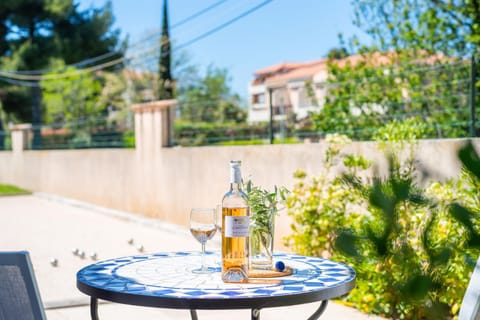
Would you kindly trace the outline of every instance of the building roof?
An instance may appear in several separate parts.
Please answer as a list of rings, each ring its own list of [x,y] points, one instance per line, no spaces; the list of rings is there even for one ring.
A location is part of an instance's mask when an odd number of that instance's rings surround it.
[[[327,66],[327,59],[321,59],[317,60],[308,62],[286,62],[274,65],[258,70],[254,71],[255,78],[252,84],[271,83],[288,80],[302,79],[312,77],[317,73],[322,70],[326,70]]]
[[[305,65],[308,63],[298,62],[285,62],[277,64],[261,69],[255,71],[255,75],[258,76],[266,75],[280,72],[285,71],[283,72],[288,71]]]
[[[282,85],[289,81],[304,80],[308,78],[312,78],[321,71],[326,71],[327,69],[328,58],[323,58],[323,59],[306,62],[285,62],[266,67],[255,71],[254,74],[255,78],[252,82],[252,85],[264,84],[272,86],[273,85]],[[379,52],[373,53],[373,64],[377,66],[386,65],[397,62],[397,54],[393,51],[383,53]],[[354,65],[364,60],[366,57],[362,55],[354,55],[341,59],[335,60],[335,62],[339,67],[343,67],[349,64]],[[423,51],[419,56],[418,61],[419,63],[428,64],[433,64],[439,61],[443,61],[447,59],[446,57],[440,54],[436,54],[425,57],[425,53]]]

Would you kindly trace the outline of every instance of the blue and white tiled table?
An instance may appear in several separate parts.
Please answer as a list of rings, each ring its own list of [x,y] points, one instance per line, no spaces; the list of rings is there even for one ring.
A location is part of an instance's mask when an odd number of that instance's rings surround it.
[[[200,252],[171,252],[131,256],[103,261],[88,266],[77,272],[77,288],[91,297],[91,316],[94,320],[98,319],[97,309],[98,299],[133,305],[190,310],[192,319],[197,319],[196,309],[252,309],[252,319],[259,319],[259,313],[262,308],[284,306],[322,301],[320,308],[308,319],[317,319],[324,311],[328,300],[347,294],[353,289],[355,281],[355,271],[344,264],[325,259],[288,254],[274,254],[274,261],[282,261],[294,271],[291,275],[277,278],[252,279],[248,284],[228,284],[222,282],[220,274],[220,257],[218,252],[207,252],[211,266],[216,267],[216,272],[208,274],[196,274],[191,271],[198,267],[200,262]]]

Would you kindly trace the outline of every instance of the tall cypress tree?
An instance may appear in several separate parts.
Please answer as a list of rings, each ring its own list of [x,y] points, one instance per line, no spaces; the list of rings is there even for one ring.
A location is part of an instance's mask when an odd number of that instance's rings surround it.
[[[167,0],[164,0],[163,7],[162,35],[161,40],[160,52],[159,65],[159,82],[158,95],[159,99],[172,99],[174,96],[174,83],[171,74],[171,48],[169,32],[168,15]]]

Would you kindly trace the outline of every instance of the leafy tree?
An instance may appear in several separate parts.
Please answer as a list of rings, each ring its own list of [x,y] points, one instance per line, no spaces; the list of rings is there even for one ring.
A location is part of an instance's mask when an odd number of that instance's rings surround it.
[[[392,121],[413,118],[420,119],[429,126],[424,137],[461,137],[467,135],[469,117],[468,98],[467,94],[470,68],[469,63],[461,59],[448,58],[442,55],[431,55],[426,52],[413,49],[386,53],[370,52],[340,60],[330,60],[329,65],[328,94],[322,109],[312,116],[316,129],[325,132],[341,132],[357,139],[371,139],[377,128]]]
[[[102,8],[91,8],[84,11],[72,10],[69,15],[60,20],[54,22],[52,36],[53,40],[58,46],[56,56],[64,59],[66,64],[71,64],[92,57],[108,54],[106,58],[96,61],[99,63],[116,59],[121,58],[127,42],[120,39],[120,30],[112,28],[115,21],[113,14],[112,2],[108,1]],[[78,67],[86,66],[94,63],[86,63]],[[116,70],[123,65],[117,63]],[[77,8],[76,4],[73,8]]]
[[[239,106],[241,102],[239,96],[232,93],[228,83],[229,81],[228,71],[225,69],[208,66],[205,77],[185,90],[179,97],[181,112],[181,116],[182,120],[194,122],[228,122],[226,121],[241,122],[246,120],[246,113],[244,109]]]
[[[126,90],[126,81],[124,75],[111,72],[103,72],[96,75],[96,77],[101,84],[101,92],[98,100],[98,104],[104,108],[103,112],[108,109],[110,111],[117,111],[125,117],[125,113],[126,113],[129,107],[125,98],[124,94]]]
[[[34,75],[38,76],[45,73],[44,69],[48,68],[51,59],[63,59],[67,65],[96,55],[114,51],[119,49],[119,30],[111,30],[114,21],[110,1],[101,9],[90,9],[80,12],[72,0],[20,0],[16,1],[4,1],[0,3],[0,51],[2,55],[0,59],[0,69],[10,71],[27,71],[31,75],[35,69]],[[2,83],[0,98],[6,111],[11,115],[11,119],[22,121],[31,121],[35,124],[40,124],[41,114],[40,110],[41,94],[38,82],[32,81],[28,87],[21,87],[26,84],[17,81]],[[30,97],[34,97],[29,104],[22,103]],[[120,52],[116,57],[122,56]],[[30,117],[25,116],[30,113]]]
[[[433,53],[441,52],[447,55],[460,56],[476,52],[480,43],[480,2],[476,0],[469,1],[457,0],[450,1],[440,0],[428,0],[424,1],[410,0],[398,0],[394,1],[384,0],[354,0],[353,4],[356,18],[354,23],[372,36],[379,50],[383,51],[391,49],[405,49],[418,48]]]
[[[334,48],[330,49],[327,55],[328,58],[331,59],[338,59],[345,58],[349,55],[347,49],[344,47],[337,47],[339,48]]]
[[[176,53],[172,61],[172,71],[174,79],[177,79],[175,89],[177,95],[182,95],[191,88],[197,85],[201,81],[201,77],[199,67],[191,62],[192,58],[188,51],[175,50]]]
[[[52,80],[48,78],[50,74],[45,75],[46,79],[41,81],[41,85],[43,93],[43,104],[45,111],[45,121],[52,124],[53,128],[61,127],[68,128],[70,132],[64,137],[72,140],[66,143],[79,147],[89,146],[93,143],[101,143],[105,141],[96,141],[95,136],[106,130],[117,130],[119,123],[125,121],[128,111],[123,94],[126,88],[125,80],[122,74],[100,71],[94,73],[86,72],[64,64],[62,60],[58,60],[51,68],[53,76],[61,73],[68,76],[60,79]],[[108,119],[104,116],[108,114]]]
[[[161,99],[159,88],[163,87],[160,82],[159,73],[160,64],[156,62],[161,60],[162,52],[167,52],[164,50],[160,52],[156,49],[158,45],[156,31],[151,31],[144,36],[145,47],[156,48],[146,54],[145,58],[135,61],[134,66],[126,65],[126,69],[125,74],[127,78],[127,85],[131,101],[137,103]],[[173,88],[172,86],[174,96],[180,95],[190,88],[196,85],[200,78],[198,66],[192,63],[191,55],[186,50],[174,50],[176,54],[171,56],[171,76],[176,79]],[[174,48],[175,44],[173,40],[171,44]]]
[[[44,0],[40,1],[26,0],[8,1],[0,4],[0,9],[4,14],[5,19],[2,24],[6,27],[5,37],[3,41],[6,45],[3,57],[8,57],[13,58],[14,63],[13,70],[26,70],[39,69],[45,66],[47,59],[45,53],[53,51],[53,43],[47,40],[45,35],[52,31],[52,26],[51,21],[59,18],[63,12],[69,12],[68,1],[60,1],[56,2]],[[31,103],[32,106],[31,121],[36,126],[40,124],[40,104],[41,94],[39,86],[35,84],[30,87],[29,93],[27,90],[14,90],[13,94],[18,95],[19,93],[30,94],[32,98]],[[39,141],[39,132],[38,128],[34,128],[34,146],[38,145]],[[9,107],[20,108],[25,106],[9,106]],[[17,113],[18,116],[23,113]]]
[[[316,129],[323,132],[341,132],[357,139],[371,139],[376,129],[386,123],[411,117],[420,119],[429,126],[424,137],[464,137],[469,133],[470,110],[469,100],[470,62],[464,58],[466,54],[474,54],[479,41],[480,18],[477,1],[425,1],[407,0],[391,1],[354,0],[355,24],[372,36],[373,45],[369,47],[362,46],[355,37],[350,40],[351,52],[359,52],[356,56],[340,59],[330,56],[329,70],[329,93],[322,110],[312,116]]]
[[[312,105],[317,107],[319,106],[319,102],[315,92],[314,85],[313,81],[310,80],[306,80],[305,83],[305,89],[307,97],[309,98],[312,104]]]
[[[62,61],[58,61],[51,74],[66,73],[71,73],[69,77],[56,80],[43,80],[41,83],[44,95],[44,104],[46,112],[47,121],[52,122],[77,121],[79,127],[88,123],[88,119],[98,114],[104,109],[104,105],[99,104],[98,99],[101,92],[101,83],[92,73],[82,73],[73,67],[68,67],[64,65]]]

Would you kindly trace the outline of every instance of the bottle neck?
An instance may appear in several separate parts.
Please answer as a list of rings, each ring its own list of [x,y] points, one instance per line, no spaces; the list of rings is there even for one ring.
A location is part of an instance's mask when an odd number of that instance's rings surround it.
[[[232,167],[231,170],[230,174],[230,178],[231,190],[237,191],[241,189],[241,172],[239,167]]]
[[[230,187],[231,190],[233,191],[237,191],[241,190],[241,184],[235,182],[231,182]]]

